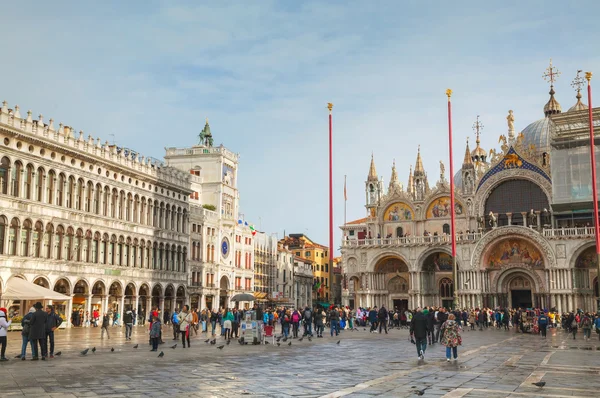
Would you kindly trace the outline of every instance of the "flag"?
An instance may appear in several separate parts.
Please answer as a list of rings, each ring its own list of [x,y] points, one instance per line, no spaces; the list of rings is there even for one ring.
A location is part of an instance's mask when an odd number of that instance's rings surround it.
[[[347,201],[347,194],[346,181],[346,177],[345,175],[344,186],[344,200]]]

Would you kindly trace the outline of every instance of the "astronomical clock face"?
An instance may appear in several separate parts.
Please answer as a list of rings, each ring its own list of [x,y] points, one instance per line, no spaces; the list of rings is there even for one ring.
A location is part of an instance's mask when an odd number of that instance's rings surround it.
[[[224,238],[221,245],[222,255],[225,257],[227,257],[229,252],[229,241],[225,238]]]

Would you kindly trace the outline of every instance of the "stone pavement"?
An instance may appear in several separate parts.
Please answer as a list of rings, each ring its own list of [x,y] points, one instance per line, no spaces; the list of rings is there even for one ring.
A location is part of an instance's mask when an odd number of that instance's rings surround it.
[[[100,328],[63,330],[57,333],[56,351],[63,351],[61,356],[49,361],[23,361],[12,358],[20,352],[20,332],[9,332],[8,362],[0,363],[0,396],[71,397],[87,396],[136,397],[149,396],[196,397],[342,397],[415,397],[416,391],[425,389],[423,397],[600,397],[600,342],[594,333],[591,341],[584,342],[580,333],[574,341],[561,331],[550,331],[547,341],[538,336],[492,330],[463,332],[463,346],[459,348],[459,359],[457,363],[445,361],[445,348],[438,345],[428,347],[425,361],[418,363],[415,346],[408,341],[408,330],[393,330],[387,335],[371,334],[361,328],[357,331],[344,331],[340,337],[298,341],[293,339],[292,345],[241,346],[234,340],[222,350],[204,343],[206,336],[193,337],[191,349],[171,348],[170,329],[164,331],[166,343],[158,348],[166,353],[163,359],[149,351],[147,329],[135,326],[132,342],[124,342],[124,328],[113,327],[111,340],[100,340]],[[98,352],[81,357],[79,350],[96,346]],[[541,380],[547,383],[543,390],[531,384]]]

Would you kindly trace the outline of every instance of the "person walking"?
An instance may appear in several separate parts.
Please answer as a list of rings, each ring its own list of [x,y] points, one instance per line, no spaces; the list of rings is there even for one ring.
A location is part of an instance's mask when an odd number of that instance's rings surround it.
[[[379,334],[381,334],[382,328],[383,327],[385,331],[385,334],[388,334],[388,329],[387,331],[388,325],[387,319],[388,317],[388,312],[385,307],[386,306],[382,305],[378,312],[379,330]]]
[[[8,361],[5,355],[6,350],[7,346],[7,332],[13,320],[7,320],[7,312],[6,308],[0,308],[0,343],[1,347],[0,354],[0,361]]]
[[[43,309],[41,302],[36,302],[34,305],[35,311],[32,315],[31,319],[30,328],[29,339],[33,341],[33,343],[36,347],[33,360],[38,360],[40,351],[42,355],[42,360],[46,360],[47,355],[46,338],[46,326],[48,315]],[[39,352],[37,347],[39,344]]]
[[[457,350],[458,346],[462,344],[462,339],[460,335],[460,326],[456,323],[454,314],[449,314],[447,321],[444,322],[441,327],[442,333],[442,338],[440,342],[446,347],[446,358],[448,363],[451,359],[451,355],[456,362],[458,355]]]
[[[233,314],[229,308],[225,310],[225,314],[223,319],[224,331],[224,337],[227,341],[231,339],[232,331],[232,327],[234,319],[234,318]]]
[[[104,336],[105,331],[107,335],[107,339],[110,339],[109,329],[110,323],[110,318],[108,314],[109,313],[105,313],[102,319],[101,330],[101,339],[105,338],[104,337]]]
[[[410,325],[410,331],[411,339],[414,339],[418,355],[418,360],[423,360],[424,356],[427,346],[427,337],[430,331],[428,326],[429,322],[426,316],[419,307],[416,312],[413,316]]]
[[[22,329],[21,333],[22,337],[22,342],[21,359],[26,361],[26,354],[27,344],[29,343],[31,347],[32,358],[36,356],[36,347],[33,341],[29,339],[30,328],[32,315],[35,311],[35,307],[31,307],[28,313],[23,318],[21,322]]]
[[[180,330],[179,319],[179,310],[175,309],[173,312],[171,319],[171,322],[173,330],[173,340],[178,340],[178,334]]]
[[[567,326],[570,327],[570,332],[571,332],[573,336],[573,341],[574,339],[575,341],[578,328],[578,323],[577,321],[574,313],[570,313],[567,319]]]
[[[292,337],[294,338],[298,338],[298,334],[300,318],[300,314],[296,308],[291,315],[292,327]]]
[[[591,330],[593,322],[589,313],[585,313],[581,318],[580,324],[583,332],[584,340],[589,340],[591,336]]]
[[[134,315],[131,309],[129,307],[124,314],[123,317],[123,322],[125,325],[125,336],[126,340],[131,340],[131,337],[134,319]]]
[[[339,312],[337,308],[333,308],[330,312],[330,329],[331,337],[333,337],[334,332],[334,330],[337,337],[339,334]]]
[[[549,319],[546,313],[542,312],[538,318],[538,327],[540,331],[541,335],[542,338],[546,338],[548,323],[549,325]]]
[[[198,334],[198,321],[199,323],[198,310],[196,309],[195,308],[192,312],[192,322],[190,328],[193,333],[197,336]]]
[[[54,338],[54,332],[62,323],[62,319],[54,310],[54,308],[51,304],[46,307],[47,318],[46,327],[46,332],[45,343],[47,348],[49,343],[49,358],[54,359],[54,345],[55,347]]]
[[[177,322],[179,326],[179,330],[181,334],[183,348],[187,347],[186,346],[186,340],[187,342],[188,348],[190,348],[190,338],[189,340],[190,332],[190,327],[193,320],[193,317],[189,310],[189,305],[184,305],[182,309],[179,313]]]

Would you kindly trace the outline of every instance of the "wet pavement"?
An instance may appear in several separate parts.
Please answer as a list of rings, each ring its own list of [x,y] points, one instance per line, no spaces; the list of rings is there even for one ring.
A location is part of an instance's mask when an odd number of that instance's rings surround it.
[[[545,341],[540,336],[493,330],[463,332],[463,341],[457,362],[446,363],[444,346],[435,345],[427,349],[425,361],[418,362],[415,346],[409,342],[407,330],[393,330],[387,335],[372,334],[362,328],[357,331],[345,331],[338,337],[298,341],[292,339],[292,345],[241,346],[235,340],[221,350],[212,345],[204,343],[205,333],[192,338],[192,348],[182,349],[180,341],[174,350],[171,329],[164,328],[165,343],[158,348],[166,353],[162,359],[149,350],[147,328],[135,327],[132,341],[124,341],[124,328],[112,327],[110,339],[100,340],[100,328],[60,330],[57,334],[55,351],[62,351],[62,356],[46,361],[23,361],[12,358],[20,352],[21,337],[19,332],[9,332],[7,356],[11,360],[0,364],[0,396],[71,397],[107,396],[114,397],[168,396],[175,397],[232,397],[243,396],[266,397],[374,397],[411,397],[423,390],[423,397],[600,397],[600,341],[595,333],[587,343],[580,333],[575,341],[562,331],[552,330]],[[79,351],[96,346],[96,352],[82,356]],[[539,388],[531,383],[546,381],[545,387]]]

